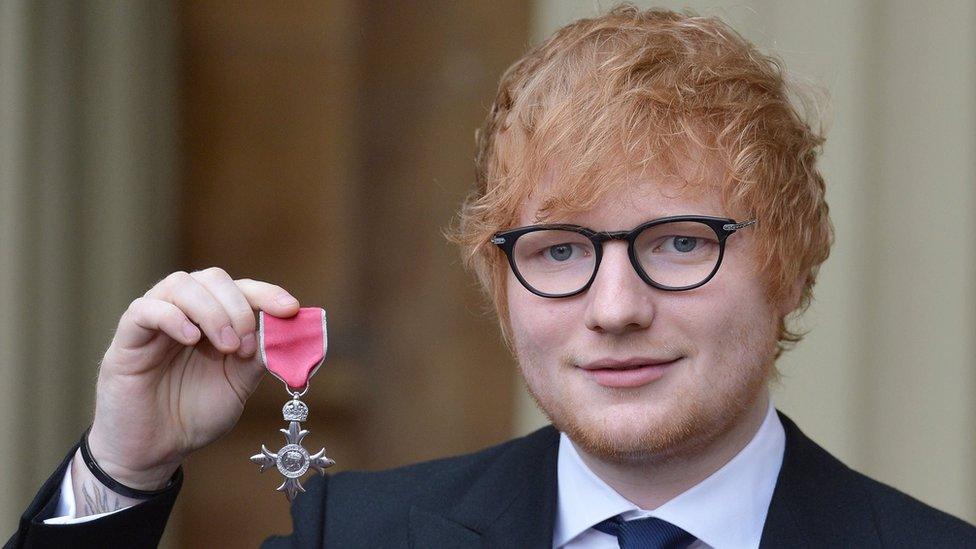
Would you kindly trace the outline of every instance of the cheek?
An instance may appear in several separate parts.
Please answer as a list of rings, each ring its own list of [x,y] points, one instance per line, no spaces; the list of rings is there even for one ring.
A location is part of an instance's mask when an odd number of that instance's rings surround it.
[[[775,346],[775,316],[763,297],[762,289],[756,284],[750,282],[746,284],[738,284],[723,288],[723,296],[714,296],[707,311],[701,312],[709,318],[701,327],[699,342],[703,347],[701,351],[708,356],[707,363],[720,367],[714,373],[726,372],[729,376],[741,374],[738,370],[745,369],[762,368],[769,359],[769,353]]]
[[[683,336],[694,342],[698,353],[707,357],[706,364],[714,364],[719,358],[754,351],[773,335],[771,330],[774,325],[774,316],[764,297],[763,290],[753,277],[739,274],[735,269],[729,269],[724,276],[722,271],[711,281],[700,289],[701,293],[689,292],[685,295],[675,295],[670,303],[668,317]]]
[[[701,346],[719,337],[730,328],[730,324],[737,322],[741,312],[742,296],[737,289],[732,287],[724,281],[715,278],[706,285],[690,291],[669,293],[656,303],[655,320],[656,324],[655,328],[664,332],[679,337],[688,337],[698,341]]]
[[[578,318],[573,313],[573,299],[549,299],[536,296],[524,290],[514,278],[509,284],[507,292],[509,315],[512,331],[513,342],[520,358],[530,359],[532,363],[538,362],[537,357],[542,358],[548,356],[557,357],[559,345],[567,340],[567,336],[571,331],[573,318]]]

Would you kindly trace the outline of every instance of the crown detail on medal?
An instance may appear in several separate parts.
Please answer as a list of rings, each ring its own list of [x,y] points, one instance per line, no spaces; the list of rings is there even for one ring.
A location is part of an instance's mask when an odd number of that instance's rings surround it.
[[[285,421],[293,421],[304,422],[307,420],[309,412],[308,406],[304,402],[294,399],[287,402],[283,407],[282,411]]]

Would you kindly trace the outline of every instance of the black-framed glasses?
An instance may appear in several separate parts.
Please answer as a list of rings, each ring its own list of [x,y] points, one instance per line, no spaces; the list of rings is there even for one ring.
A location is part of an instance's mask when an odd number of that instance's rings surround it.
[[[629,231],[600,232],[576,225],[560,224],[535,225],[508,230],[495,234],[491,241],[503,250],[516,277],[525,288],[537,295],[550,298],[569,297],[586,291],[595,279],[603,253],[603,243],[610,240],[625,240],[628,244],[628,254],[632,265],[642,280],[656,288],[668,291],[680,291],[694,289],[707,283],[719,269],[724,253],[726,239],[738,230],[756,223],[756,219],[739,223],[732,219],[704,216],[685,215],[660,218],[646,222]]]

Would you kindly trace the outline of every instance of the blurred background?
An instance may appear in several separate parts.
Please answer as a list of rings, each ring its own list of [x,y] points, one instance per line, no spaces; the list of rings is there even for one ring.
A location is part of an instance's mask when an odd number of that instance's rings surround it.
[[[490,104],[500,74],[528,48],[571,19],[595,14],[611,2],[541,0],[244,2],[58,1],[0,0],[0,490],[0,538],[8,536],[33,495],[90,421],[97,365],[128,303],[171,271],[221,266],[233,276],[270,280],[330,314],[330,354],[310,393],[312,446],[325,444],[340,469],[381,468],[474,450],[529,431],[546,423],[522,391],[516,370],[472,277],[461,270],[457,251],[441,236],[473,181],[473,137]],[[976,522],[976,160],[976,5],[969,1],[754,1],[653,3],[721,17],[763,48],[780,56],[795,75],[828,91],[830,131],[822,164],[838,240],[819,280],[814,306],[800,322],[811,334],[779,363],[785,375],[774,400],[805,432],[851,466],[971,522]],[[287,506],[271,473],[262,476],[246,458],[279,439],[282,386],[269,377],[254,396],[234,432],[188,461],[185,485],[164,540],[167,547],[252,546],[268,535],[290,531]]]

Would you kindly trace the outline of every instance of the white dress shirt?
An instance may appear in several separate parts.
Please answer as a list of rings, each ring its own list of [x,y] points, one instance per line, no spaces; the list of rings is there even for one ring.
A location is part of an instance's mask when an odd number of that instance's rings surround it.
[[[609,549],[618,547],[616,537],[596,530],[592,526],[619,514],[625,520],[649,517],[656,517],[680,527],[697,538],[690,548],[741,549],[758,547],[775,484],[781,467],[785,448],[785,432],[771,401],[765,418],[751,441],[724,466],[699,483],[653,510],[641,509],[615,491],[588,468],[567,436],[563,432],[560,439],[557,465],[558,491],[553,543],[554,549]]]

